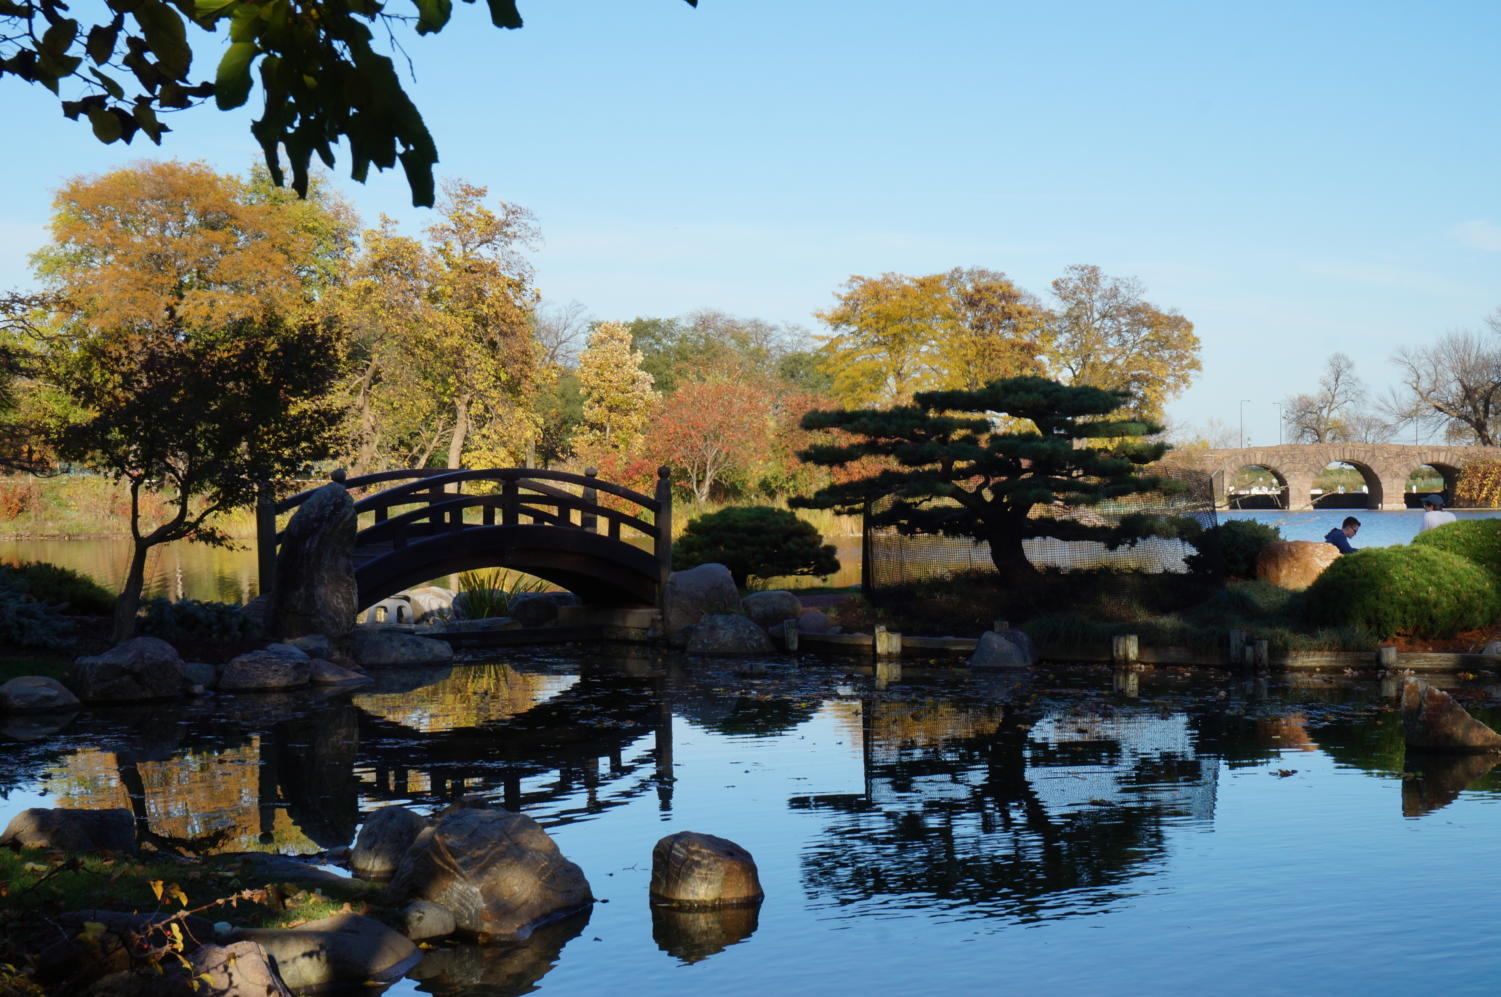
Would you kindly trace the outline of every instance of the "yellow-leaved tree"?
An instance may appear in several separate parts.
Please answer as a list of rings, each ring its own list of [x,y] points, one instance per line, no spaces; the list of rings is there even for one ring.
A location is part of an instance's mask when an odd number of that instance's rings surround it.
[[[658,400],[651,375],[642,370],[643,354],[632,348],[632,339],[625,325],[614,322],[603,322],[596,327],[580,359],[578,377],[583,399],[583,419],[574,443],[581,454],[608,451],[617,454],[629,454],[640,446],[643,431]]]

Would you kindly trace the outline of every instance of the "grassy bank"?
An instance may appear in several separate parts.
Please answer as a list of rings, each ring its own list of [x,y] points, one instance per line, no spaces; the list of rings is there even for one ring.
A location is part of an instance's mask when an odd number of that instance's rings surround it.
[[[66,474],[50,477],[21,476],[0,479],[0,539],[73,538],[124,538],[130,535],[130,497],[127,485],[98,475]],[[213,524],[236,538],[254,538],[254,511],[245,508],[214,517]],[[165,521],[170,515],[166,502],[155,492],[146,492],[142,498],[143,520],[151,524]]]

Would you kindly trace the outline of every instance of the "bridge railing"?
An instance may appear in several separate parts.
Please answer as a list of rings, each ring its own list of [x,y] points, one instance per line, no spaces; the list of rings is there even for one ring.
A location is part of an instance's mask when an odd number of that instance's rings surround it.
[[[347,478],[338,470],[330,478],[352,492],[400,482],[355,499],[356,515],[370,520],[357,534],[356,545],[400,547],[415,539],[477,526],[535,524],[604,534],[615,541],[628,541],[627,530],[633,531],[650,544],[658,566],[659,586],[664,586],[670,569],[672,534],[672,503],[669,467],[659,467],[654,496],[599,479],[592,467],[583,474],[531,468],[393,470]],[[278,501],[264,485],[257,507],[258,552],[262,591],[268,591],[275,575],[275,558],[285,533],[276,529],[276,516],[299,508],[317,489],[311,489]],[[601,493],[622,500],[614,505],[600,502]],[[479,483],[499,490],[464,492]],[[469,522],[469,510],[477,510],[477,522]]]

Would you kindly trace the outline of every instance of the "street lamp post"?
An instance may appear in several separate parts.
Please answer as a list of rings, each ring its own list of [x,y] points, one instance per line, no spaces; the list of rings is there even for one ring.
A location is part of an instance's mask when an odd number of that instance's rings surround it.
[[[1283,417],[1283,408],[1282,403],[1274,403],[1278,416],[1278,446],[1282,445],[1283,441],[1283,428],[1284,424]]]
[[[1240,435],[1240,448],[1244,449],[1245,445],[1244,424],[1244,405],[1252,401],[1248,399],[1242,399],[1240,402],[1239,417],[1240,427],[1239,431]]]

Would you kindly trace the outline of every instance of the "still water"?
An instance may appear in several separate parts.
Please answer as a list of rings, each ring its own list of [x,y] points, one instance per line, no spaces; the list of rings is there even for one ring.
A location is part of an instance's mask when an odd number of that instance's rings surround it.
[[[56,732],[0,745],[0,821],[26,806],[132,806],[149,832],[199,840],[217,851],[262,848],[307,854],[350,843],[371,811],[395,802],[430,812],[459,794],[475,794],[534,816],[585,872],[599,901],[588,918],[543,932],[524,950],[462,947],[434,953],[390,994],[832,994],[1493,994],[1501,963],[1492,914],[1501,879],[1495,856],[1501,783],[1490,762],[1424,763],[1405,758],[1390,688],[1372,680],[1304,678],[1298,684],[1160,669],[1125,675],[1084,668],[1043,671],[1026,681],[933,668],[878,687],[865,668],[824,662],[736,664],[626,652],[512,655],[447,670],[382,674],[379,686],[350,695],[217,697],[177,709],[89,710]],[[743,844],[757,860],[767,899],[755,916],[656,918],[646,902],[653,843],[678,829],[715,833]]]

